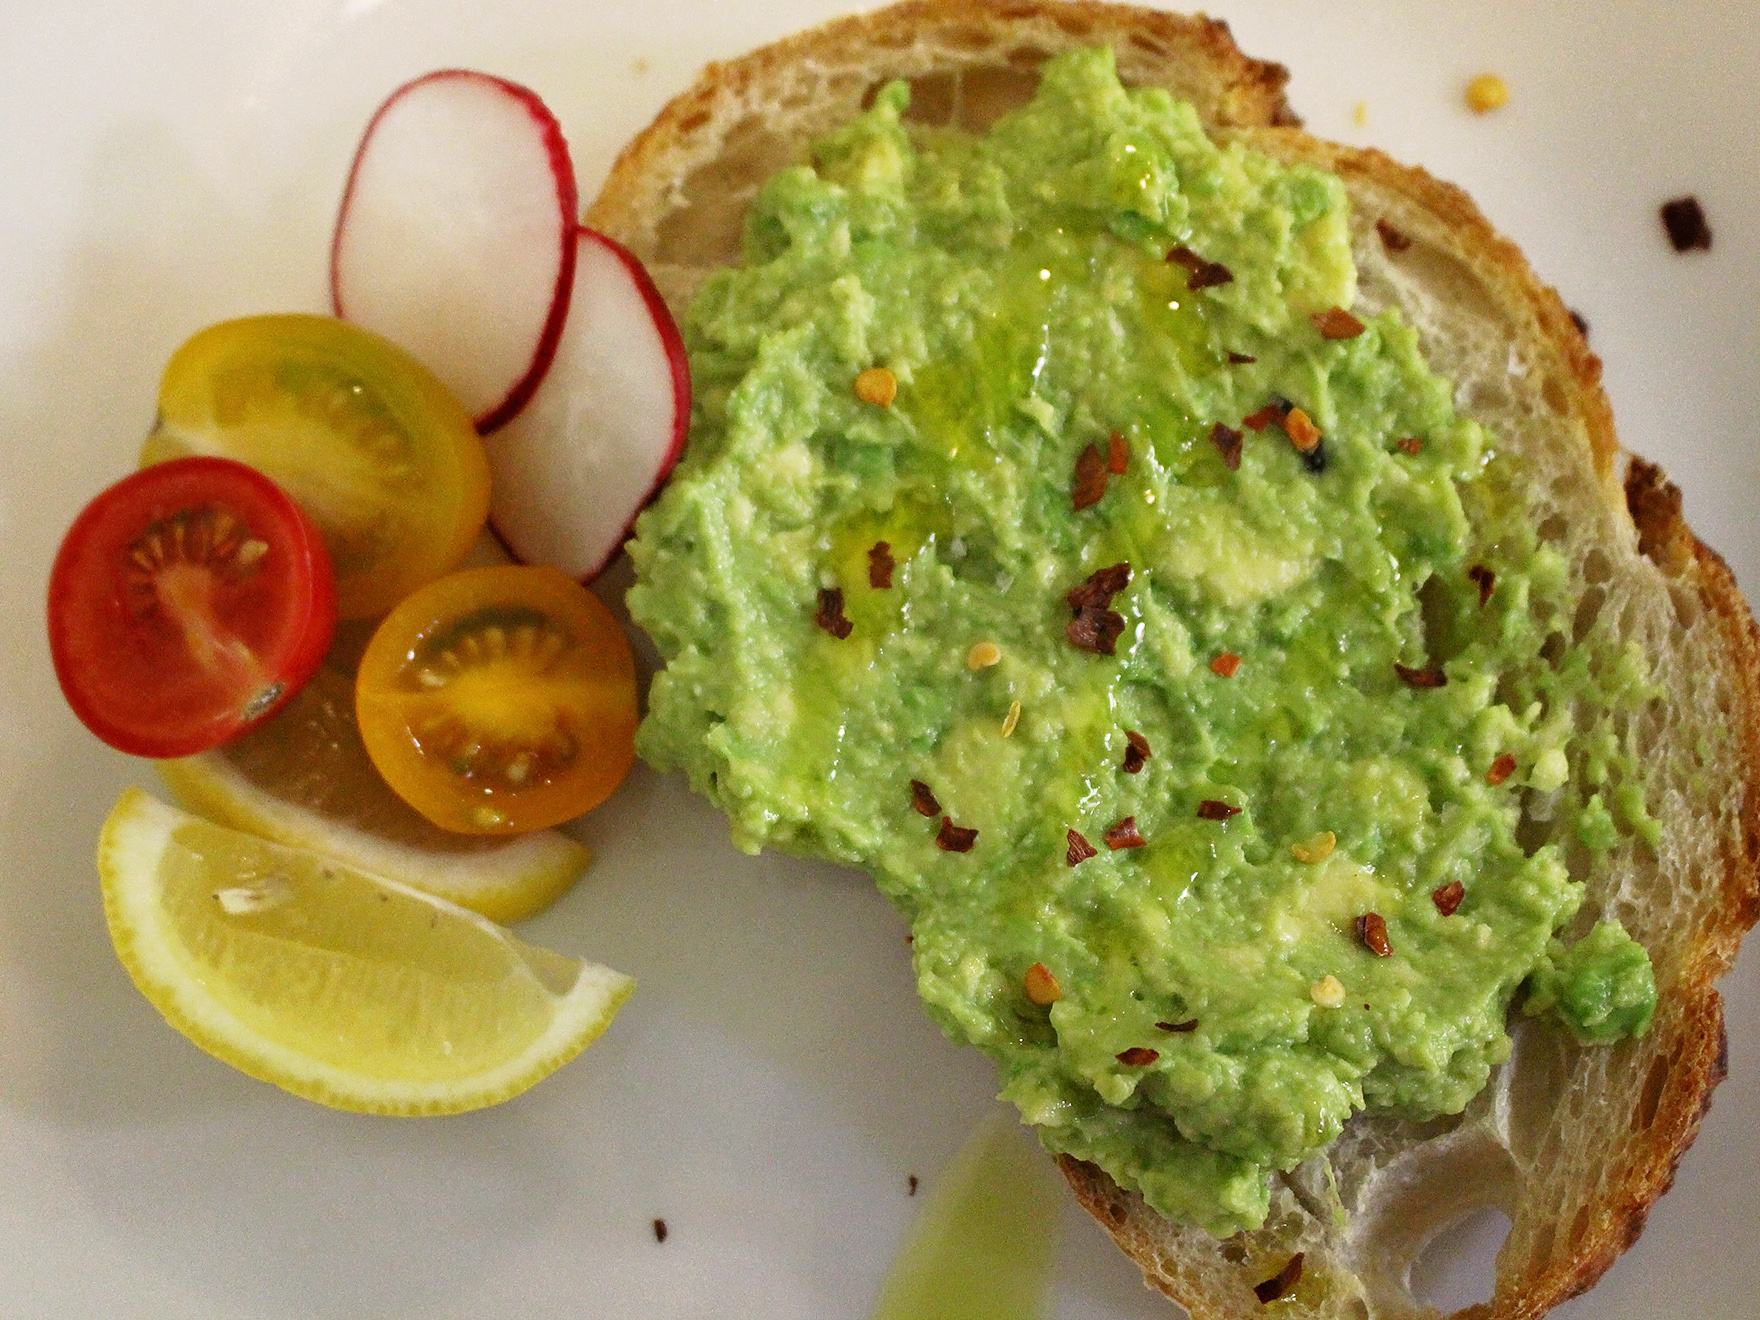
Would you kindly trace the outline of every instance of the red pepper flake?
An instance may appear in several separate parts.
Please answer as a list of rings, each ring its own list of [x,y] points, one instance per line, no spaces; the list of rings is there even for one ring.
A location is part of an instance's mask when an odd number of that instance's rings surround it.
[[[1096,503],[1104,496],[1107,484],[1107,464],[1097,447],[1090,442],[1080,453],[1075,463],[1072,502],[1075,510],[1080,511]]]
[[[1127,472],[1130,455],[1129,443],[1121,432],[1115,431],[1110,434],[1108,442],[1108,471],[1114,475],[1123,475]]]
[[[1712,234],[1700,204],[1694,196],[1686,196],[1666,202],[1660,209],[1662,221],[1674,250],[1683,253],[1693,249],[1708,250],[1712,247]]]
[[[1322,433],[1305,412],[1299,408],[1291,408],[1281,420],[1282,424],[1296,450],[1305,455],[1317,450],[1322,440]]]
[[[1096,850],[1083,835],[1073,829],[1068,829],[1066,833],[1067,844],[1066,863],[1070,868],[1098,854]]]
[[[818,592],[818,611],[814,620],[817,625],[838,639],[848,638],[854,625],[844,614],[844,597],[840,588],[824,588]]]
[[[1081,584],[1066,593],[1066,601],[1072,608],[1078,610],[1091,607],[1104,608],[1109,606],[1112,598],[1128,584],[1131,574],[1128,563],[1121,562],[1096,571]]]
[[[669,1228],[664,1218],[655,1218],[652,1222],[652,1229],[657,1242],[662,1244],[666,1241],[669,1234]]]
[[[1322,312],[1312,314],[1311,319],[1323,337],[1328,340],[1339,340],[1355,338],[1363,333],[1366,327],[1362,321],[1343,308],[1335,306]]]
[[[1150,1048],[1138,1046],[1128,1048],[1115,1056],[1120,1063],[1132,1068],[1149,1066],[1159,1060],[1159,1052]]]
[[[1241,666],[1241,656],[1231,652],[1223,652],[1215,657],[1210,663],[1211,670],[1220,677],[1233,678]]]
[[[1590,332],[1590,324],[1581,313],[1574,309],[1567,309],[1571,321],[1586,341]]]
[[[1487,603],[1494,589],[1496,577],[1495,573],[1490,569],[1480,565],[1474,565],[1468,569],[1467,577],[1479,587],[1481,607]]]
[[[1394,668],[1399,678],[1408,685],[1417,688],[1433,689],[1446,686],[1447,679],[1445,673],[1439,668],[1413,668],[1402,665],[1396,662]]]
[[[1197,810],[1198,818],[1209,821],[1224,821],[1239,813],[1241,808],[1217,800],[1204,800],[1199,803]]]
[[[1356,931],[1359,941],[1378,957],[1389,957],[1392,951],[1388,938],[1386,920],[1377,913],[1370,912],[1358,917],[1356,924]]]
[[[1289,409],[1273,401],[1254,413],[1244,418],[1241,425],[1260,433],[1273,423],[1281,424]]]
[[[1121,769],[1128,774],[1138,774],[1146,762],[1152,755],[1147,739],[1137,731],[1126,730],[1127,747]]]
[[[1228,427],[1218,421],[1213,427],[1210,438],[1219,451],[1226,467],[1233,472],[1240,468],[1244,436],[1242,432]]]
[[[1431,896],[1437,911],[1444,917],[1453,915],[1459,908],[1464,897],[1464,884],[1458,879],[1434,890]]]
[[[1145,847],[1147,842],[1139,832],[1134,816],[1125,816],[1105,832],[1104,841],[1112,851]]]
[[[928,785],[920,780],[912,779],[910,783],[913,808],[921,815],[932,818],[941,813],[942,809],[936,797]]]
[[[1066,636],[1077,648],[1112,657],[1116,652],[1116,641],[1123,631],[1126,623],[1122,615],[1109,609],[1080,609],[1066,628]]]
[[[1199,1024],[1196,1018],[1177,1023],[1171,1022],[1158,1022],[1154,1025],[1161,1030],[1172,1033],[1189,1033],[1194,1031]]]
[[[1423,446],[1422,440],[1415,437],[1401,438],[1396,443],[1397,448],[1409,455],[1416,456],[1421,453]]]
[[[907,1195],[913,1197],[916,1195],[919,1185],[919,1179],[917,1175],[912,1174],[907,1177]]]
[[[1513,754],[1505,753],[1496,758],[1487,771],[1486,782],[1493,787],[1506,782],[1517,767],[1517,759]]]
[[[870,587],[879,590],[890,589],[893,585],[892,577],[896,566],[891,551],[890,543],[880,540],[868,552],[869,567],[868,574]]]
[[[1195,291],[1233,282],[1232,272],[1223,264],[1205,260],[1188,247],[1182,245],[1171,250],[1165,259],[1184,268],[1188,273],[1187,289]]]
[[[1268,1304],[1284,1297],[1294,1290],[1300,1281],[1305,1252],[1295,1253],[1278,1274],[1254,1286],[1255,1295],[1262,1304]]]
[[[1258,360],[1254,356],[1232,350],[1228,352],[1227,359],[1229,363],[1235,365],[1254,364]]]
[[[1066,600],[1076,614],[1066,628],[1066,635],[1077,648],[1105,655],[1115,655],[1115,642],[1126,626],[1123,616],[1109,608],[1113,596],[1129,582],[1130,574],[1129,563],[1120,563],[1096,571],[1081,584],[1066,593]]]
[[[965,828],[954,825],[950,817],[944,815],[938,832],[935,839],[936,846],[945,852],[964,853],[970,851],[974,845],[979,832],[974,828]]]
[[[1376,221],[1375,228],[1385,248],[1392,253],[1399,253],[1408,250],[1413,243],[1410,237],[1383,218]]]

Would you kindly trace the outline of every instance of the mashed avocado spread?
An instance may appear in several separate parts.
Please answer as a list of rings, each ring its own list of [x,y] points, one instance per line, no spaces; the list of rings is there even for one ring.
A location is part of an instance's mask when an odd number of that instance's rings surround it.
[[[639,520],[630,608],[666,657],[637,745],[654,767],[679,770],[727,813],[741,848],[771,845],[865,867],[912,924],[920,995],[945,1032],[992,1055],[1011,1099],[1050,1149],[1096,1162],[1163,1213],[1223,1235],[1263,1222],[1270,1172],[1315,1155],[1363,1108],[1423,1118],[1460,1112],[1509,1052],[1505,1015],[1519,988],[1588,1041],[1644,1030],[1655,998],[1648,956],[1615,924],[1571,945],[1555,938],[1581,903],[1569,866],[1610,849],[1654,844],[1656,829],[1608,716],[1652,695],[1641,655],[1568,638],[1578,587],[1527,518],[1515,465],[1454,404],[1397,312],[1349,317],[1356,285],[1343,184],[1328,173],[1208,140],[1193,110],[1156,90],[1124,90],[1104,49],[1050,61],[1035,99],[981,137],[902,124],[909,89],[899,83],[764,188],[747,216],[744,263],[708,279],[685,328],[697,398],[688,453],[663,497]]]

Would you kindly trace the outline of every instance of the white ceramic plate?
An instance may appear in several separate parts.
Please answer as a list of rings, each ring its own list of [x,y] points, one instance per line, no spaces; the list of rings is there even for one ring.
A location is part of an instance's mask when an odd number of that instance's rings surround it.
[[[476,65],[533,85],[561,116],[587,193],[624,140],[707,61],[837,13],[837,0],[674,0],[662,7],[577,0],[287,0],[275,5],[192,0],[11,4],[0,23],[0,580],[7,622],[0,648],[0,1315],[238,1320],[302,1317],[862,1317],[913,1210],[906,1177],[928,1184],[992,1105],[989,1064],[944,1042],[915,1006],[900,922],[859,875],[731,850],[722,822],[677,782],[641,772],[584,829],[602,857],[588,881],[532,927],[533,937],[636,973],[642,989],[589,1055],[513,1104],[455,1120],[379,1121],[328,1112],[237,1075],[185,1043],[134,993],[107,946],[90,856],[99,824],[123,784],[152,778],[85,735],[57,695],[40,626],[43,581],[60,532],[84,499],[131,467],[167,354],[203,323],[260,310],[322,309],[328,230],[354,140],[370,109],[398,82],[437,65]],[[1689,517],[1751,589],[1760,579],[1754,378],[1760,362],[1760,157],[1756,3],[1563,5],[1240,0],[1219,5],[1246,50],[1293,67],[1292,101],[1320,134],[1379,146],[1464,185],[1591,323],[1626,444],[1662,462],[1685,489]],[[1591,1296],[1560,1309],[1560,1318],[1752,1317],[1760,1286],[1760,981],[1753,948],[1728,981],[1732,1075],[1647,1233]],[[1089,1320],[1169,1316],[1093,1226],[1068,1211],[1054,1313]],[[1717,239],[1711,253],[1678,257],[1662,239],[1657,204],[1690,191],[1704,203]],[[1510,107],[1482,119],[1462,109],[1462,85],[1483,69],[1508,79]],[[1466,1268],[1430,1278],[1440,1301],[1463,1301],[1474,1285]],[[1482,1262],[1496,1239],[1483,1234],[1449,1259]]]

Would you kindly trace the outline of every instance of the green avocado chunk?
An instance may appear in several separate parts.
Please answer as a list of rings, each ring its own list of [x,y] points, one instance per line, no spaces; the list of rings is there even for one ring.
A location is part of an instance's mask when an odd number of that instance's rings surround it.
[[[1598,922],[1588,935],[1567,946],[1555,938],[1531,975],[1524,1012],[1532,1017],[1550,1012],[1584,1043],[1599,1044],[1646,1033],[1657,1005],[1654,972],[1648,954],[1617,921]]]
[[[1033,101],[980,137],[908,124],[902,83],[765,185],[748,212],[743,264],[708,277],[684,327],[696,396],[689,449],[669,487],[637,523],[630,609],[663,654],[637,748],[654,768],[679,771],[727,813],[740,848],[776,847],[864,867],[912,924],[919,993],[947,1035],[982,1047],[1047,1148],[1095,1162],[1161,1212],[1223,1236],[1264,1221],[1270,1174],[1318,1154],[1363,1109],[1427,1118],[1459,1113],[1508,1054],[1507,1008],[1582,900],[1572,870],[1609,851],[1653,845],[1627,719],[1654,694],[1642,653],[1612,644],[1579,616],[1581,586],[1534,526],[1519,465],[1456,407],[1398,312],[1358,306],[1346,191],[1337,176],[1207,139],[1192,108],[1155,89],[1125,90],[1104,48],[1052,59]],[[1624,970],[1609,985],[1597,1031],[1632,1019]]]

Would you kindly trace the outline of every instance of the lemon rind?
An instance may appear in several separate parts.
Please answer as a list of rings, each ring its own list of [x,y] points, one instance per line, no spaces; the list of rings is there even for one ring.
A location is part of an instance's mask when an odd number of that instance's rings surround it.
[[[251,1030],[200,986],[179,963],[150,882],[177,826],[194,818],[133,787],[122,794],[101,832],[98,856],[106,918],[117,955],[138,989],[171,1025],[200,1048],[250,1076],[317,1103],[352,1112],[391,1116],[433,1116],[466,1112],[510,1100],[571,1060],[601,1035],[635,987],[632,977],[583,959],[575,985],[559,999],[552,1022],[518,1054],[474,1077],[441,1081],[373,1078],[315,1060]],[[511,935],[478,913],[396,880],[371,877],[387,887],[451,911],[509,940]]]
[[[157,763],[162,780],[186,808],[218,823],[291,847],[307,849],[376,876],[391,879],[471,910],[500,924],[513,924],[541,912],[574,885],[592,861],[588,846],[556,830],[538,831],[507,840],[495,849],[449,856],[384,839],[268,793],[228,763],[222,754],[210,752]]]

